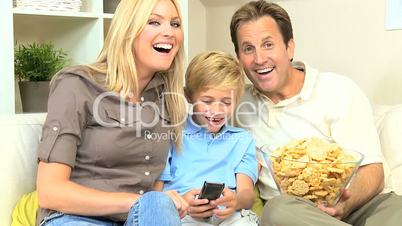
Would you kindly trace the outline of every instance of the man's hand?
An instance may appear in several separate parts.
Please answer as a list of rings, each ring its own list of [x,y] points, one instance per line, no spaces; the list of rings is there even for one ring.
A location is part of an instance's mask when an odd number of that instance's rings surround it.
[[[223,192],[223,197],[218,198],[217,200],[212,200],[211,203],[212,206],[223,206],[227,208],[223,209],[219,209],[217,208],[213,210],[214,216],[215,214],[217,218],[221,219],[225,219],[229,217],[236,211],[237,203],[236,193],[231,190],[227,188],[225,188]]]
[[[169,190],[171,191],[166,191],[165,194],[169,196],[173,201],[179,213],[181,219],[184,218],[187,213],[189,205],[185,199],[181,196],[180,195],[177,191],[173,190]]]
[[[191,217],[196,218],[202,218],[211,217],[213,214],[213,210],[217,207],[210,204],[208,199],[198,199],[195,197],[201,193],[200,189],[194,189],[189,191],[183,195],[183,199],[189,204],[189,207],[187,212]]]
[[[374,163],[369,165],[361,166],[358,170],[355,177],[352,182],[350,188],[343,190],[341,197],[338,203],[334,207],[329,207],[319,206],[320,209],[330,215],[339,219],[343,219],[349,215],[353,211],[363,205],[369,200],[376,195],[383,189],[384,183],[383,171],[382,164],[378,164]]]
[[[350,198],[351,194],[351,191],[347,189],[344,189],[338,202],[335,206],[328,207],[328,206],[319,205],[318,208],[322,211],[340,220],[341,220],[349,215],[352,210],[346,201]]]

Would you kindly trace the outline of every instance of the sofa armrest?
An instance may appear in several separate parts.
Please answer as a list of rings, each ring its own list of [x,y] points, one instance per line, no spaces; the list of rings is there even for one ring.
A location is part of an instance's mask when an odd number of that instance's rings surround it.
[[[0,191],[2,198],[0,205],[0,225],[11,225],[11,214],[14,207],[23,194],[33,191],[35,189],[35,185],[37,166],[37,147],[41,134],[42,126],[45,120],[46,114],[42,113],[40,114],[21,114],[5,116],[4,115],[0,116],[0,145],[2,156],[2,162],[0,165],[0,178],[2,178],[2,182],[0,186]]]

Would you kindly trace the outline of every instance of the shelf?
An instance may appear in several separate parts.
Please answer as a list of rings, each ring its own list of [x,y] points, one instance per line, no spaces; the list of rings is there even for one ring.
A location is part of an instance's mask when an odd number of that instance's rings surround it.
[[[35,10],[17,9],[13,9],[14,16],[15,15],[24,15],[43,16],[49,16],[68,17],[88,18],[98,18],[99,16],[98,14],[90,12],[75,12],[55,11],[51,11]]]
[[[0,45],[2,52],[2,59],[0,62],[0,70],[1,74],[0,83],[0,88],[1,92],[0,99],[0,114],[20,112],[19,106],[21,102],[19,97],[18,86],[14,86],[15,77],[13,64],[14,54],[14,46],[20,44],[26,44],[35,42],[42,43],[49,42],[53,43],[56,48],[61,48],[67,52],[68,56],[71,60],[71,65],[91,63],[95,61],[103,45],[105,30],[109,27],[115,6],[111,3],[117,0],[82,0],[82,4],[79,12],[69,11],[58,11],[40,10],[25,8],[13,8],[13,0],[0,0],[0,28],[1,32],[0,41]],[[107,6],[106,10],[103,6]]]
[[[111,23],[111,19],[105,18],[104,20],[103,27],[104,35],[103,33],[104,37],[105,39],[106,37],[106,36],[109,30]]]
[[[115,12],[116,8],[120,1],[121,0],[104,0],[103,3],[103,12],[106,14],[113,14]]]
[[[27,15],[14,15],[14,43],[31,43],[34,41],[41,43],[51,41],[58,48],[62,48],[67,51],[72,60],[71,64],[80,64],[93,62],[96,58],[100,50],[103,43],[103,27],[100,19],[76,17],[59,17],[39,16]],[[46,26],[37,26],[41,24],[46,24]]]
[[[103,16],[104,19],[112,19],[114,15],[115,14],[109,13],[104,13]]]

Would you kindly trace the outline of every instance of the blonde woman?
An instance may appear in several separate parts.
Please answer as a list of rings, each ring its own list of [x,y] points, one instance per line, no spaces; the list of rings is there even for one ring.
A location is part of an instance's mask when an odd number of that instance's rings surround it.
[[[96,62],[90,65],[73,67],[63,70],[55,76],[51,86],[48,107],[48,114],[43,130],[43,134],[38,150],[39,162],[37,184],[40,207],[37,223],[41,225],[147,225],[180,225],[180,219],[186,214],[187,204],[176,191],[158,192],[152,191],[154,183],[164,168],[170,142],[174,142],[180,147],[182,123],[185,119],[185,101],[182,94],[183,84],[183,32],[181,26],[182,21],[176,0],[122,0],[117,9],[102,50]]]

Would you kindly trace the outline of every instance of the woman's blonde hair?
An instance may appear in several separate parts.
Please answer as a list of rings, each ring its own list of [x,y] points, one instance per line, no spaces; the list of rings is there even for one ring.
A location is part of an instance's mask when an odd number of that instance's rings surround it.
[[[138,88],[138,79],[134,51],[134,44],[135,40],[141,33],[148,21],[154,7],[159,0],[121,0],[117,8],[112,21],[102,49],[95,63],[88,66],[98,72],[106,74],[105,86],[109,90],[120,93],[124,97],[128,97],[132,92],[137,98],[140,94]],[[168,71],[159,72],[162,76],[165,82],[166,87],[165,92],[165,106],[171,121],[173,128],[174,137],[176,137],[176,144],[180,149],[183,125],[186,115],[186,105],[183,93],[183,87],[184,45],[182,43],[173,61],[172,65]],[[170,0],[175,6],[182,23],[182,18],[177,0]]]
[[[236,103],[238,103],[244,91],[245,81],[243,72],[237,60],[231,54],[220,51],[208,51],[199,54],[193,58],[188,67],[186,73],[186,94],[191,98],[198,94],[211,88],[225,90],[234,90],[235,92]]]

